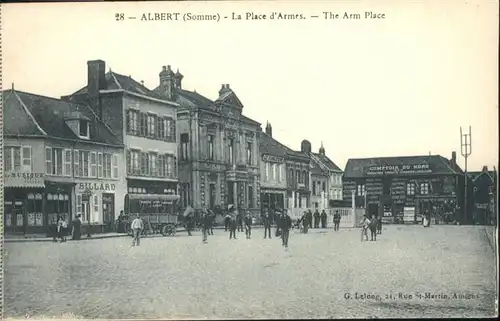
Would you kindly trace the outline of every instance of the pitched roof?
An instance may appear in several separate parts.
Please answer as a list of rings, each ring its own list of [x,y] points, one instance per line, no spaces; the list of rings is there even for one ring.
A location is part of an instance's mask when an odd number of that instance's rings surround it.
[[[495,173],[495,171],[475,171],[471,172],[468,172],[467,175],[474,181],[480,177],[480,176],[484,174],[488,175],[491,180],[494,181]]]
[[[118,90],[120,89],[145,96],[157,99],[165,100],[165,97],[161,96],[156,92],[149,89],[140,83],[135,80],[130,76],[126,76],[112,71],[110,71],[105,74],[106,82],[106,90]],[[71,96],[76,95],[88,94],[88,90],[87,86],[85,86],[71,95]]]
[[[326,155],[318,153],[311,153],[313,154],[320,159],[320,161],[324,163],[329,169],[333,171],[337,171],[342,172],[342,170],[330,159]]]
[[[215,102],[218,103],[222,103],[231,105],[239,108],[243,108],[243,105],[239,99],[236,95],[232,90],[232,89],[227,88],[225,92],[220,95],[216,100]]]
[[[38,125],[34,118],[29,111],[23,104],[18,95],[12,90],[6,90],[2,93],[3,103],[3,112],[4,124],[3,129],[4,135],[26,135],[44,136],[47,134]]]
[[[391,157],[370,158],[360,159],[349,159],[347,162],[344,173],[344,177],[349,178],[358,178],[365,177],[364,168],[371,166],[410,165],[423,165],[427,164],[431,166],[434,174],[461,174],[463,172],[458,165],[453,166],[453,164],[447,159],[439,155],[428,155],[424,156],[413,156]]]
[[[93,112],[89,106],[70,102],[58,99],[15,90],[11,93],[17,97],[20,103],[18,106],[15,103],[10,106],[18,109],[20,104],[25,107],[28,113],[32,115],[34,123],[45,132],[47,136],[58,138],[79,140],[83,142],[94,142],[118,146],[121,145],[117,137],[113,135],[111,131],[98,119],[97,115]],[[90,133],[89,131],[90,140],[81,139],[70,129],[64,120],[64,115],[75,111],[79,112],[90,121]]]
[[[281,143],[264,132],[260,132],[260,139],[259,144],[260,153],[263,154],[267,153],[272,155],[281,156],[293,156],[301,158],[308,161],[307,157],[304,153],[293,150]]]

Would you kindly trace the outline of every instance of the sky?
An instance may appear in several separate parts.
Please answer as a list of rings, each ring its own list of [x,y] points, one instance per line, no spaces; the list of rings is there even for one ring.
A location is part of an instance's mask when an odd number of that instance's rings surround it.
[[[349,158],[360,158],[438,154],[448,158],[456,150],[460,166],[464,164],[460,143],[460,127],[472,129],[472,152],[468,160],[468,170],[479,170],[485,165],[498,167],[498,5],[493,1],[449,1],[433,1],[348,1],[179,2],[7,4],[2,5],[3,88],[10,88],[13,82],[16,89],[53,97],[69,94],[86,85],[88,60],[101,59],[115,72],[131,76],[151,89],[157,87],[162,66],[170,65],[184,75],[183,88],[196,91],[211,99],[217,98],[221,84],[229,84],[244,105],[243,114],[265,125],[268,120],[272,125],[274,138],[297,151],[303,138],[309,140],[316,153],[323,142],[327,154],[342,170]],[[143,13],[173,12],[199,14],[219,14],[220,21],[140,21]],[[269,20],[271,12],[291,14],[302,13],[306,20]],[[267,20],[245,20],[245,13],[266,14]],[[364,19],[366,11],[385,15],[385,19]],[[340,18],[325,20],[323,12],[338,13]],[[339,19],[345,14],[361,14],[361,19]],[[231,20],[232,12],[243,15],[243,20]],[[116,13],[124,13],[124,21],[115,21]]]

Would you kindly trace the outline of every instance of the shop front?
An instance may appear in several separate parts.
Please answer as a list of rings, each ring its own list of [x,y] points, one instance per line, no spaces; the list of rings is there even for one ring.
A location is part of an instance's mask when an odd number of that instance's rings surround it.
[[[44,177],[44,173],[5,173],[4,178],[4,228],[6,233],[21,233],[25,234],[34,233],[45,233],[44,206],[45,201],[44,192],[45,184]]]
[[[286,194],[286,190],[265,188],[261,187],[261,203],[262,209],[273,209],[273,210],[286,208],[285,203]]]
[[[115,222],[117,218],[116,210],[117,212],[116,195],[119,190],[118,185],[116,181],[107,181],[77,180],[75,187],[75,198],[76,200],[75,213],[80,214],[82,223],[92,226],[92,233],[107,233],[115,230]]]

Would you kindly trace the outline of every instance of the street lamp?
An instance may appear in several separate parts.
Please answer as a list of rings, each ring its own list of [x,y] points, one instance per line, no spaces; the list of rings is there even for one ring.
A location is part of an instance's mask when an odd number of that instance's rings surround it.
[[[82,203],[84,203],[86,210],[85,214],[89,215],[88,216],[87,221],[88,222],[87,237],[90,238],[91,236],[91,232],[90,213],[90,199],[92,195],[92,192],[88,189],[87,189],[83,192],[82,197]]]

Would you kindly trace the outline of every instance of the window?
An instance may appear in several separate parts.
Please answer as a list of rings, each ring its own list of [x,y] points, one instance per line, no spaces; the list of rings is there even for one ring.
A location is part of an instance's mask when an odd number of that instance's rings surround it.
[[[89,122],[86,120],[80,120],[79,123],[79,136],[81,137],[88,138],[89,136]]]
[[[208,135],[208,156],[210,160],[214,160],[214,135]]]
[[[71,164],[72,160],[71,159],[71,155],[72,153],[70,149],[65,149],[63,152],[63,161],[64,165],[63,170],[63,175],[66,176],[71,176]]]
[[[175,124],[172,118],[165,117],[165,139],[168,141],[175,141]]]
[[[103,177],[103,153],[99,152],[98,155],[98,167],[97,165],[98,172],[97,174],[99,178]]]
[[[127,123],[127,127],[128,133],[135,135],[139,134],[138,125],[138,120],[139,112],[135,110],[129,109],[127,112],[127,118],[128,116]]]
[[[166,135],[166,120],[163,118],[157,118],[158,134],[158,138],[164,140]]]
[[[277,181],[280,182],[282,181],[282,171],[281,173],[282,168],[282,164],[278,164],[277,167]]]
[[[229,152],[228,154],[229,158],[229,162],[232,164],[234,164],[234,140],[233,138],[229,138],[228,140],[229,144]]]
[[[149,176],[150,172],[149,163],[149,154],[145,153],[141,153],[141,175],[148,176]]]
[[[151,137],[155,137],[156,135],[156,118],[158,118],[154,115],[149,114],[148,116],[147,114],[147,136]]]
[[[415,184],[413,183],[407,183],[407,195],[415,195]]]
[[[365,194],[365,185],[363,184],[361,185],[357,185],[357,195],[360,196],[364,196]]]
[[[111,169],[112,171],[111,156],[113,155],[105,153],[104,155],[103,153],[103,178],[111,178]]]
[[[139,118],[139,126],[138,134],[141,136],[146,136],[147,128],[147,118],[146,114],[142,113],[140,113],[138,114]]]
[[[254,199],[253,190],[253,186],[250,186],[249,184],[248,189],[248,207],[250,208],[254,208]]]
[[[252,144],[251,142],[247,142],[247,164],[250,165],[253,163],[252,154]]]
[[[46,170],[46,174],[51,175],[52,173],[52,162],[53,164],[52,155],[52,148],[50,147],[46,147],[45,150],[45,154]]]
[[[158,176],[161,177],[165,177],[165,155],[158,155]]]
[[[189,135],[186,133],[182,134],[181,134],[180,140],[181,138],[181,160],[185,161],[188,160],[189,156],[188,150],[189,146],[188,147],[189,141]]]
[[[117,179],[118,177],[118,156],[116,155],[112,155],[112,163],[111,161],[112,169],[112,177],[113,179]]]
[[[93,195],[93,210],[95,214],[94,218],[95,217],[100,217],[98,216],[99,212],[99,199],[98,195]]]
[[[429,184],[427,183],[420,183],[420,193],[421,195],[425,195],[429,194]]]
[[[324,182],[322,182],[322,192],[326,192],[326,183]]]
[[[149,156],[149,161],[150,175],[153,176],[157,176],[157,156],[155,153],[151,153]]]
[[[131,174],[135,175],[139,175],[141,171],[141,155],[138,151],[134,150],[129,150],[128,152],[127,159],[127,163],[128,173]]]
[[[4,147],[4,161],[5,163],[4,168],[6,172],[14,171],[15,172],[20,172],[21,170],[28,173],[32,172],[32,163],[31,146],[25,146],[21,147]]]
[[[270,164],[267,162],[265,162],[265,180],[268,180],[269,178],[269,173],[270,169],[269,171]]]
[[[165,155],[166,159],[165,166],[165,172],[167,177],[174,177],[173,168],[173,160],[174,160],[172,156],[170,155]]]
[[[89,160],[90,152],[88,151],[80,151],[80,176],[83,177],[89,177]]]
[[[297,169],[296,174],[296,182],[297,184],[301,183],[300,181],[301,177],[300,173]]]
[[[77,215],[82,215],[83,208],[82,207],[82,194],[77,194],[76,197],[76,209]]]
[[[315,195],[316,195],[316,182],[314,181],[312,185],[312,194]]]
[[[97,177],[97,156],[96,152],[91,152],[90,157],[90,167],[91,165],[90,177]]]
[[[74,159],[73,157],[74,165],[74,175],[75,177],[79,177],[80,175],[80,158],[79,156],[80,154],[78,150],[75,150],[74,153]]]

